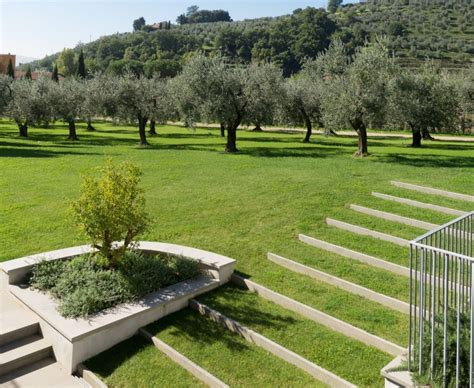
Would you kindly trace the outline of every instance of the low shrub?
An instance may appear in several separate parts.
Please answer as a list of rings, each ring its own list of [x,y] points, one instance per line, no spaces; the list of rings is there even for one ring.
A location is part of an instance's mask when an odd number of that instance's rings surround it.
[[[434,362],[433,379],[430,378],[431,352],[431,327],[427,322],[425,325],[425,333],[422,344],[423,354],[422,358],[423,374],[419,374],[415,370],[415,378],[416,382],[422,385],[430,385],[434,387],[443,387],[443,347],[444,335],[443,331],[444,319],[444,315],[439,315],[434,318],[436,323],[434,333]],[[457,343],[457,316],[455,310],[449,308],[447,318],[447,347],[446,370],[446,387],[454,387],[456,382],[456,365]],[[460,363],[459,386],[464,387],[469,386],[470,325],[470,317],[465,313],[460,313]],[[414,365],[419,365],[419,356],[415,348]]]
[[[113,307],[119,304],[132,301],[147,294],[158,290],[163,287],[196,277],[199,273],[198,263],[187,258],[164,255],[145,255],[138,251],[127,251],[120,264],[117,268],[110,268],[106,259],[101,255],[88,254],[76,257],[68,261],[43,261],[33,267],[29,283],[33,288],[49,293],[59,301],[59,312],[66,317],[85,317],[96,314],[107,308]]]

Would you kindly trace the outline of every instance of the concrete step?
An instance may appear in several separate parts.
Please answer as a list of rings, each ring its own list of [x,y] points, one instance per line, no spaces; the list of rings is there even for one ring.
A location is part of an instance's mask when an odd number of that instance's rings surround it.
[[[51,344],[41,336],[37,334],[33,335],[16,340],[0,347],[0,352],[1,356],[0,363],[0,376],[13,372],[21,368],[37,362],[43,359],[48,358],[53,356],[53,352]]]
[[[409,277],[410,275],[410,269],[406,267],[396,264],[371,256],[355,251],[333,244],[301,234],[299,236],[299,240],[305,243],[320,249],[337,254],[344,257],[351,259],[382,269],[392,272],[398,275]]]
[[[326,222],[329,226],[333,226],[340,229],[344,230],[361,235],[368,236],[381,240],[389,242],[400,246],[409,247],[410,243],[408,240],[369,229],[355,225],[336,220],[327,217]]]
[[[430,194],[442,196],[446,197],[470,202],[474,202],[474,196],[470,195],[453,192],[422,186],[401,182],[395,181],[391,181],[392,185],[406,189]]]
[[[38,334],[40,331],[39,322],[28,322],[23,326],[11,327],[7,329],[8,330],[0,334],[0,347],[2,347],[18,340]],[[21,322],[18,324],[22,324]]]
[[[459,210],[431,204],[413,200],[375,192],[372,192],[372,196],[382,199],[407,205],[419,208],[427,209],[439,212],[450,215],[461,216],[465,214],[466,212]]]
[[[38,318],[33,313],[22,306],[10,293],[5,290],[0,290],[0,346],[1,346],[7,343],[28,335],[34,334],[32,325],[38,325]],[[25,329],[23,333],[21,332]]]
[[[402,216],[395,214],[373,209],[353,204],[349,205],[352,210],[365,214],[376,217],[386,220],[400,223],[406,225],[415,227],[421,229],[427,230],[431,230],[435,229],[439,227],[439,225],[426,222]]]
[[[52,358],[48,357],[4,375],[0,377],[0,388],[88,388],[91,386],[84,381],[84,380],[76,378],[70,375]]]
[[[392,297],[384,295],[359,285],[337,277],[316,269],[291,260],[281,256],[272,253],[268,253],[267,256],[269,260],[283,267],[295,272],[303,274],[319,281],[321,281],[370,300],[405,314],[409,314],[410,310],[409,304]]]

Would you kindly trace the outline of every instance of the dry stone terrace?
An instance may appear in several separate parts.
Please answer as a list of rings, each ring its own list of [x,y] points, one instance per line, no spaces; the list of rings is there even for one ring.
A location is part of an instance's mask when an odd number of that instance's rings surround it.
[[[18,301],[5,286],[2,291],[2,319],[0,343],[3,353],[0,368],[0,381],[4,387],[28,386],[31,381],[52,381],[51,386],[105,386],[94,372],[82,366],[78,369],[79,376],[73,377],[55,361],[56,350],[42,335],[37,314]],[[366,347],[375,349],[399,362],[407,353],[406,343],[397,343],[367,330],[363,329],[283,294],[274,291],[238,274],[234,274],[230,280],[241,289],[246,290],[296,316],[301,317]],[[194,314],[200,314],[247,340],[250,347],[262,347],[272,357],[279,358],[313,377],[317,381],[330,386],[349,386],[361,385],[356,381],[350,381],[330,367],[320,365],[311,357],[306,357],[273,339],[242,323],[234,317],[221,312],[212,303],[208,305],[199,297],[188,302]],[[369,301],[401,314],[408,319],[409,307],[407,302],[370,289],[280,255],[269,251],[267,259],[275,265],[306,276],[308,282],[321,282],[358,297],[360,302]],[[327,251],[405,277],[409,276],[409,268],[392,262],[382,257],[375,257],[321,240],[314,236],[300,234],[301,244],[313,245],[316,259]],[[214,387],[226,387],[227,383],[167,344],[144,328],[137,332],[155,345],[157,352],[161,352],[206,385]],[[390,234],[329,218],[325,222],[336,230],[343,230],[407,248],[409,241]],[[374,217],[405,225],[414,225],[425,230],[437,226],[422,221],[351,204],[348,211],[355,212],[361,211]],[[460,215],[461,211],[409,199],[409,190],[406,198],[395,197],[379,193],[372,193],[376,197],[410,206],[425,208],[452,215]],[[426,192],[430,195],[440,195],[472,202],[474,197],[397,182],[391,184],[408,189]],[[4,281],[9,270],[13,280],[22,276],[17,262],[6,262],[3,272]],[[384,376],[390,378],[385,369]]]

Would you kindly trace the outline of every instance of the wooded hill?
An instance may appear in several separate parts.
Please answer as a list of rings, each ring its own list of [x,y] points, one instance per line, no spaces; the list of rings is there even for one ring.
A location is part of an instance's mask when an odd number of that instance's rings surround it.
[[[194,52],[201,51],[222,53],[238,63],[248,63],[252,61],[272,61],[283,67],[286,76],[299,71],[306,57],[315,57],[317,53],[327,47],[332,38],[339,37],[350,49],[354,49],[376,34],[389,36],[389,46],[406,66],[415,66],[423,59],[430,58],[442,61],[444,67],[465,66],[474,59],[474,5],[461,1],[393,0],[373,0],[366,3],[348,4],[341,7],[333,14],[317,8],[297,9],[292,14],[275,18],[264,18],[233,22],[203,23],[175,25],[170,29],[150,32],[142,31],[105,36],[88,44],[78,46],[68,53],[58,53],[31,64],[32,68],[45,68],[51,71],[55,61],[59,64],[60,72],[68,74],[67,64],[72,62],[71,56],[78,57],[80,50],[84,51],[88,71],[108,71],[120,74],[126,66],[138,73],[152,74],[158,72],[165,76],[174,76],[180,69],[186,58]],[[69,56],[68,60],[60,57]]]

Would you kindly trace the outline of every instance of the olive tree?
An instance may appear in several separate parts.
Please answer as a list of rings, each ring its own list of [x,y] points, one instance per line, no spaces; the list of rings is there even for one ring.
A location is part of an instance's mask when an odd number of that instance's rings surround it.
[[[455,88],[459,104],[459,126],[462,133],[463,133],[474,124],[472,117],[474,117],[474,65],[472,64],[468,70],[462,70],[458,73],[450,74],[448,80]]]
[[[19,130],[20,137],[28,137],[28,129],[29,125],[38,124],[47,124],[53,117],[53,111],[52,90],[54,86],[54,82],[50,78],[45,75],[40,75],[38,79],[34,81],[25,78],[14,80],[10,86],[11,97],[5,110],[6,115],[11,119],[17,123]]]
[[[400,69],[390,82],[390,111],[393,121],[409,127],[412,132],[412,147],[421,147],[423,135],[435,130],[454,130],[459,111],[459,104],[455,88],[440,71],[428,63],[419,70]]]
[[[72,78],[68,78],[62,82],[56,83],[52,82],[54,86],[51,90],[51,96],[54,118],[62,120],[68,124],[69,133],[68,140],[75,141],[79,140],[76,131],[76,120],[82,116],[84,112],[83,110],[86,99],[86,89],[84,81]]]
[[[222,57],[207,58],[203,55],[197,55],[186,64],[179,76],[172,80],[172,90],[181,117],[188,125],[192,125],[199,120],[222,123],[227,132],[226,152],[234,153],[238,151],[236,143],[238,127],[244,122],[257,119],[254,106],[272,105],[264,98],[273,99],[272,95],[267,93],[271,89],[269,85],[277,79],[275,69],[271,64],[243,66],[231,65]]]
[[[247,124],[255,124],[255,131],[262,131],[261,126],[266,124],[269,125],[273,123],[279,103],[280,96],[284,93],[284,87],[282,70],[273,64],[269,63],[261,65],[251,65],[249,70],[248,77],[244,85],[244,91],[247,98],[249,100],[244,121]]]
[[[106,115],[129,122],[138,124],[139,133],[141,146],[147,146],[146,127],[148,121],[156,110],[156,100],[155,95],[156,79],[137,76],[130,72],[126,72],[123,76],[119,77],[115,76],[107,75],[100,77],[98,81],[102,81],[100,94],[101,98],[101,107]]]
[[[368,44],[357,50],[351,62],[342,73],[325,78],[321,90],[321,100],[322,116],[326,127],[334,130],[349,127],[356,131],[358,136],[358,149],[355,156],[364,156],[368,154],[367,128],[371,125],[381,126],[385,120],[387,111],[388,93],[388,81],[394,70],[394,61],[389,55],[386,47],[382,42],[378,41],[372,44]]]
[[[165,124],[169,120],[178,119],[178,115],[177,110],[170,95],[170,83],[169,79],[163,78],[154,78],[154,88],[152,89],[150,97],[153,97],[153,105],[150,111],[150,122],[149,135],[156,135],[156,124]]]
[[[298,124],[303,122],[306,128],[306,133],[303,142],[307,143],[310,142],[314,122],[320,123],[321,119],[321,105],[317,87],[315,82],[308,82],[307,77],[303,74],[298,74],[286,80],[284,84],[284,91],[280,96],[280,121],[290,124]]]

